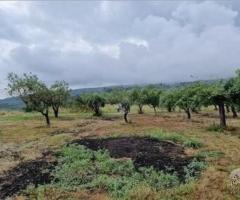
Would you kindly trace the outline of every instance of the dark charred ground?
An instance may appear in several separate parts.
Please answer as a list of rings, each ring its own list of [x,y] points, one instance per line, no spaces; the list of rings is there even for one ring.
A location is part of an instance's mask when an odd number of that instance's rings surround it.
[[[14,195],[18,193],[29,185],[32,184],[36,186],[40,184],[50,183],[53,177],[51,176],[51,172],[56,164],[55,158],[54,160],[52,156],[54,154],[51,152],[46,152],[45,154],[44,152],[42,157],[36,160],[26,161],[21,163],[17,166],[5,172],[4,176],[0,177],[0,198],[1,200]]]
[[[169,141],[161,141],[147,137],[123,137],[119,138],[114,138],[92,139],[85,139],[77,140],[73,141],[73,144],[83,145],[90,149],[95,150],[105,149],[109,151],[111,157],[118,158],[128,158],[132,159],[136,168],[153,166],[155,169],[162,170],[169,172],[176,172],[180,178],[183,178],[184,171],[184,167],[188,165],[191,162],[192,158],[187,156],[184,152],[184,148],[179,145]]]

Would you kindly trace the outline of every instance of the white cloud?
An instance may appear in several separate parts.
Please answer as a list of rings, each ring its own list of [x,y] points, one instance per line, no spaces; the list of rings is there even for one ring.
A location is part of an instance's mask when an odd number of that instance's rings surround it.
[[[1,1],[0,4],[0,11],[1,11],[5,12],[9,14],[13,14],[14,13],[16,15],[29,15],[30,13],[29,7],[30,3],[28,2],[29,3],[18,1]]]
[[[100,52],[108,56],[118,59],[120,54],[120,50],[118,45],[98,45],[98,47],[97,47]]]
[[[63,79],[75,87],[94,86],[114,84],[121,84],[183,81],[197,79],[222,78],[231,76],[236,68],[240,66],[239,54],[240,50],[240,30],[238,25],[239,19],[240,4],[234,0],[230,2],[208,1],[182,1],[136,2],[132,1],[116,2],[103,1],[77,2],[0,2],[0,69],[1,89],[6,85],[6,77],[9,72],[30,72],[37,73],[45,82],[50,83],[55,80]]]
[[[139,38],[135,38],[134,37],[126,39],[123,41],[125,42],[139,46],[143,46],[147,48],[149,48],[148,42],[145,40]]]
[[[10,52],[18,46],[18,44],[14,42],[4,39],[0,39],[0,52],[1,52],[0,56],[0,60],[8,59],[12,59],[10,57]]]
[[[234,24],[234,20],[238,13],[234,11],[229,8],[217,4],[213,1],[205,1],[207,2],[197,3],[185,2],[180,5],[173,13],[173,19],[180,22],[182,25],[191,27],[192,29],[196,31],[200,31],[215,26],[220,26]]]

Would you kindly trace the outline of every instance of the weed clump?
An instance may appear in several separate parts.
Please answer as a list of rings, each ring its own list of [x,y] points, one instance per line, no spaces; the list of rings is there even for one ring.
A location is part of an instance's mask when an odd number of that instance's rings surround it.
[[[178,178],[176,174],[168,174],[161,171],[155,171],[152,167],[148,168],[141,168],[136,172],[133,162],[131,160],[127,160],[115,159],[111,158],[108,152],[103,150],[95,151],[90,150],[80,145],[78,146],[73,145],[68,147],[64,147],[60,154],[58,167],[55,170],[54,175],[55,179],[53,183],[55,185],[70,190],[79,188],[92,190],[93,189],[103,189],[107,191],[114,197],[120,198],[134,187],[139,184],[145,183],[157,190],[164,188],[175,186],[179,184]]]
[[[200,176],[202,170],[206,169],[207,165],[206,162],[197,160],[198,159],[193,159],[193,161],[188,165],[184,168],[185,176],[185,182],[189,182],[194,180],[198,177]]]
[[[224,130],[221,126],[214,123],[212,124],[208,127],[207,128],[206,130],[212,132],[220,132],[220,133],[224,132]]]
[[[223,157],[224,155],[224,153],[220,151],[201,151],[195,155],[196,158],[200,160],[211,159],[218,159]]]

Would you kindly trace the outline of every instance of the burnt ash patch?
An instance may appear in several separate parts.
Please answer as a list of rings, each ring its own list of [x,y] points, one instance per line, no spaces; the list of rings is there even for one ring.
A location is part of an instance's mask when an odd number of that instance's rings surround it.
[[[184,148],[179,145],[169,141],[162,141],[155,139],[147,137],[122,137],[120,138],[113,138],[91,139],[86,139],[76,140],[71,143],[76,144],[83,145],[92,150],[96,150],[105,149],[109,151],[111,157],[116,158],[128,158],[132,159],[136,168],[153,166],[155,169],[170,172],[176,172],[181,179],[184,173],[184,167],[188,165],[191,161],[193,157],[188,157],[184,152]]]
[[[22,190],[26,189],[28,185],[32,184],[36,186],[40,184],[50,183],[53,177],[51,175],[51,171],[55,168],[53,167],[57,164],[55,160],[51,158],[50,160],[51,153],[45,153],[42,157],[36,160],[26,161],[21,163],[15,167],[5,172],[3,176],[1,177],[0,178],[0,199],[4,199],[18,193]]]

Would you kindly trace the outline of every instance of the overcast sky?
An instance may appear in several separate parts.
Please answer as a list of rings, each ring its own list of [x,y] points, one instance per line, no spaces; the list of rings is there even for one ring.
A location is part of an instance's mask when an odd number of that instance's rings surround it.
[[[151,83],[189,81],[199,79],[210,79],[231,77],[240,65],[240,0],[180,1],[162,0],[164,1],[88,1],[72,1],[68,2],[58,1],[13,2],[7,1],[0,1],[0,98],[6,96],[4,89],[7,83],[6,77],[9,72],[23,73],[30,72],[36,74],[43,80],[50,84],[56,80],[66,80],[72,88],[126,84]]]

